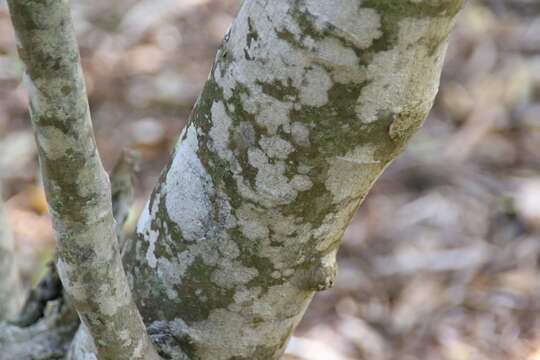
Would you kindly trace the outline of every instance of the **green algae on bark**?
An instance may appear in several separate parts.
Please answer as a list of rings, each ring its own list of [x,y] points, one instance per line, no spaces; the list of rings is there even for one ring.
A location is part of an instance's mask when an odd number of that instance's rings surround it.
[[[245,0],[219,51],[209,78],[194,108],[187,126],[139,222],[137,239],[129,243],[124,260],[130,274],[130,282],[141,312],[163,357],[183,359],[277,359],[316,291],[324,290],[333,284],[336,270],[335,258],[343,231],[373,183],[385,168],[399,153],[427,116],[436,94],[448,36],[462,0],[359,1],[279,0],[273,1]]]
[[[31,117],[38,148],[41,171],[58,243],[57,269],[68,297],[80,316],[83,323],[91,334],[100,359],[146,359],[157,358],[146,332],[145,327],[131,294],[119,253],[112,210],[110,183],[96,149],[77,44],[70,14],[69,2],[62,0],[10,0],[8,3],[17,38],[19,54],[25,66],[24,83],[29,96]]]

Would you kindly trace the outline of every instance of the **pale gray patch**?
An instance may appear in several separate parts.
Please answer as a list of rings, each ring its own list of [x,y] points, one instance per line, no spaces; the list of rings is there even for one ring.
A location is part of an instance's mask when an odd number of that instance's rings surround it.
[[[67,151],[79,148],[79,142],[74,138],[67,135],[61,130],[52,126],[47,126],[40,129],[37,133],[37,142],[50,160],[58,160],[67,155]]]
[[[397,45],[392,49],[375,54],[372,61],[367,67],[367,71],[369,83],[365,86],[357,102],[356,111],[358,118],[365,123],[371,123],[377,120],[380,113],[384,112],[397,114],[413,110],[417,112],[428,112],[438,89],[440,72],[445,46],[439,47],[434,53],[418,40],[434,32],[433,19],[406,18],[400,21]],[[450,27],[454,22],[450,19],[442,20],[437,24],[442,32],[445,27]],[[433,63],[435,58],[437,62],[434,67]]]
[[[186,130],[186,134],[178,145],[175,157],[167,175],[164,186],[165,202],[168,214],[172,221],[181,225],[182,234],[186,240],[195,241],[204,239],[207,231],[207,224],[212,215],[212,197],[214,193],[212,181],[198,157],[198,143],[196,131],[193,125]]]
[[[290,153],[294,151],[294,147],[288,142],[284,140],[277,136],[268,137],[264,136],[266,137],[262,137],[259,143],[262,149],[266,154],[269,158],[286,159]]]
[[[217,269],[212,273],[211,278],[214,283],[221,287],[229,289],[239,285],[244,285],[257,276],[258,272],[256,269],[243,266],[241,262],[227,259],[221,259]]]
[[[271,164],[265,154],[260,149],[250,149],[248,153],[248,157],[250,164],[258,170],[256,177],[256,184],[259,195],[263,196],[268,201],[284,204],[290,203],[296,197],[297,193],[289,183],[288,178],[284,175],[285,169],[285,165],[283,161],[277,161]]]
[[[312,15],[316,16],[316,23],[322,31],[329,26],[335,27],[340,35],[344,36],[355,44],[360,49],[368,48],[372,44],[374,40],[382,36],[380,16],[376,10],[368,8],[360,8],[362,1],[354,0],[340,0],[339,5],[335,4],[331,1],[306,0],[305,4],[307,9]]]
[[[333,81],[324,69],[319,66],[315,66],[311,69],[307,70],[305,77],[305,82],[300,89],[300,97],[301,101],[304,105],[316,107],[321,107],[327,104],[329,100],[328,97],[328,90],[330,90],[333,85]]]
[[[309,134],[309,130],[304,124],[297,122],[296,122],[291,125],[291,134],[296,144],[302,146],[308,146],[310,145]]]
[[[308,176],[300,175],[295,175],[291,181],[291,184],[294,189],[298,191],[306,191],[310,189],[313,185],[313,183],[309,177]]]
[[[213,104],[211,109],[212,119],[212,127],[209,132],[209,134],[212,140],[215,152],[221,157],[228,160],[232,159],[233,155],[229,148],[229,133],[232,121],[226,112],[224,104],[220,101]]]
[[[356,197],[361,193],[367,191],[381,169],[379,161],[375,160],[375,154],[376,148],[370,145],[362,145],[342,156],[337,157],[330,165],[329,173],[325,186],[331,192],[334,198],[334,203],[339,203],[345,199],[351,197]]]

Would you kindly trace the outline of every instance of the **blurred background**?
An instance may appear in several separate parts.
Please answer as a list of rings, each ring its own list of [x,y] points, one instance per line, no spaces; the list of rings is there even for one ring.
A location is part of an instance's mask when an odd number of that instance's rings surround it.
[[[460,16],[451,40],[439,95],[429,119],[403,155],[398,158],[377,183],[344,236],[337,283],[334,289],[318,294],[289,346],[289,359],[330,360],[368,359],[375,360],[466,360],[499,359],[540,360],[540,0],[479,0],[470,1]],[[134,226],[137,211],[143,206],[209,72],[216,51],[239,6],[239,0],[107,0],[73,1],[73,9],[99,148],[106,167],[111,169],[124,146],[139,149],[143,158],[137,184],[137,202],[129,226]],[[55,244],[37,169],[36,153],[26,107],[27,99],[20,82],[21,68],[16,55],[15,42],[5,2],[0,0],[0,173],[9,220],[16,240],[19,261],[27,286],[38,280]]]

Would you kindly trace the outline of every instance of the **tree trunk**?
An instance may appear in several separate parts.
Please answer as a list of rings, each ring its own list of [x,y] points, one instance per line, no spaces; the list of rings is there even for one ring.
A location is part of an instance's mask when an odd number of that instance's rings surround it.
[[[64,0],[9,0],[8,5],[18,40],[18,52],[25,66],[24,83],[29,96],[31,119],[37,142],[41,170],[50,211],[57,240],[57,270],[69,299],[78,313],[84,326],[90,331],[100,359],[147,359],[156,357],[129,288],[119,252],[112,208],[110,183],[97,151],[92,126],[77,44],[70,14],[69,2]]]
[[[245,0],[235,22],[226,36],[208,80],[174,152],[139,221],[136,239],[127,240],[124,261],[127,279],[120,263],[112,214],[110,186],[95,147],[78,56],[66,0],[8,0],[20,44],[20,54],[27,67],[31,111],[47,193],[59,243],[58,268],[65,290],[83,321],[68,355],[68,359],[106,359],[139,358],[140,343],[144,349],[147,337],[126,285],[127,281],[151,339],[164,359],[278,359],[315,292],[329,288],[335,280],[335,259],[343,231],[375,180],[397,155],[424,120],[436,94],[448,36],[463,0]],[[56,356],[64,356],[66,345],[65,336],[55,336],[53,320],[44,319],[26,330],[0,324],[0,346],[13,338],[63,344]],[[72,336],[72,324],[61,332]],[[150,345],[143,357],[154,356]],[[74,323],[66,309],[67,324]]]
[[[316,291],[327,289],[334,282],[336,253],[345,228],[373,183],[424,121],[436,94],[448,36],[462,0],[346,0],[335,2],[316,0],[245,0],[238,16],[218,53],[209,78],[170,160],[139,221],[136,239],[128,243],[124,263],[135,298],[154,342],[164,357],[179,359],[277,359]]]

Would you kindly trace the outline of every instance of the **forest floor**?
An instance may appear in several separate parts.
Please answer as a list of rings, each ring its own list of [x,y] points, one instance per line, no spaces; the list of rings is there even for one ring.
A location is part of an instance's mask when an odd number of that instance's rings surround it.
[[[347,231],[339,257],[339,273],[335,288],[318,294],[289,346],[289,358],[316,360],[485,360],[540,360],[540,3],[536,0],[471,0],[460,17],[451,39],[439,95],[429,120],[410,145],[378,181]],[[239,0],[95,0],[90,2],[72,1],[99,148],[106,167],[110,169],[124,147],[134,147],[143,153],[134,214],[142,208],[209,72],[216,51],[238,8]],[[37,279],[54,246],[47,209],[39,182],[35,147],[26,109],[26,95],[20,83],[21,69],[16,55],[15,42],[5,3],[0,0],[0,178],[5,184],[9,217],[17,243],[19,260],[28,284]],[[134,227],[135,214],[128,225]]]

